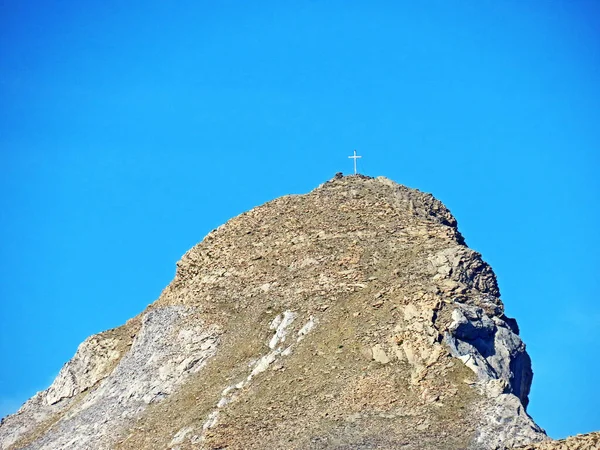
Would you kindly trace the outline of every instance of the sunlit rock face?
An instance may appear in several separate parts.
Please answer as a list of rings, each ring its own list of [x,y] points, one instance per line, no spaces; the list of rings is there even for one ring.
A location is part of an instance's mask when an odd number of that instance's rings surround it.
[[[548,440],[526,412],[532,376],[531,365],[515,321],[505,316],[496,277],[478,253],[468,248],[449,209],[430,195],[402,186],[382,177],[337,176],[306,195],[285,196],[248,211],[210,233],[178,261],[175,278],[148,309],[121,327],[86,339],[49,389],[36,395],[0,425],[0,448],[231,449],[501,449]]]

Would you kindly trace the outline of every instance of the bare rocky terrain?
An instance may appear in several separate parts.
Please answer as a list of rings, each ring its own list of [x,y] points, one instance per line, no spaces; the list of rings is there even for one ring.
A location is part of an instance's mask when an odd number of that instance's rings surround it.
[[[495,275],[479,254],[467,247],[449,210],[431,195],[401,186],[387,179],[338,175],[308,194],[281,197],[234,218],[205,237],[178,261],[175,278],[146,310],[121,327],[87,338],[48,389],[36,395],[0,424],[0,449],[407,449],[598,449],[598,434],[578,436],[565,441],[551,441],[526,412],[532,376],[531,364],[515,320],[505,316]]]
[[[519,447],[519,450],[595,450],[600,449],[600,432],[594,432],[586,434],[574,436],[559,440],[553,441],[549,440]]]

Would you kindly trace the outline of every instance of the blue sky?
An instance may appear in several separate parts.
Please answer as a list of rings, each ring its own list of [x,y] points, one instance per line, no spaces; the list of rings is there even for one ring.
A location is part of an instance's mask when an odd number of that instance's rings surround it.
[[[359,2],[355,1],[251,2],[100,2],[5,0],[0,5],[0,358],[0,416],[13,411],[38,390],[45,389],[86,336],[120,325],[155,300],[174,275],[176,260],[210,230],[245,210],[284,194],[308,192],[340,171],[351,173],[353,162],[346,157],[356,148],[362,156],[358,171],[373,176],[383,175],[408,186],[432,193],[452,210],[469,245],[481,253],[496,271],[508,314],[517,318],[535,370],[529,413],[554,438],[600,429],[600,352],[596,337],[600,326],[598,259],[600,112],[600,4],[595,1],[495,1]]]

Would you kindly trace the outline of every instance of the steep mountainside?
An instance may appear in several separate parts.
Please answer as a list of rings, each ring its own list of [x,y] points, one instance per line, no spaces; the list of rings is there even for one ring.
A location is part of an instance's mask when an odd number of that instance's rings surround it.
[[[532,369],[515,321],[505,316],[495,275],[479,254],[467,248],[448,209],[430,195],[395,184],[387,179],[339,175],[308,194],[278,198],[230,220],[185,254],[178,263],[174,280],[146,311],[119,328],[88,338],[64,367],[51,387],[33,397],[15,414],[4,419],[0,428],[0,448],[231,449],[476,449],[508,448],[548,439],[526,412]]]

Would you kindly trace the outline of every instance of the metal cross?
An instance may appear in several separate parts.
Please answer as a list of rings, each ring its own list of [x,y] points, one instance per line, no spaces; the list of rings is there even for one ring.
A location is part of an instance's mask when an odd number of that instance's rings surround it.
[[[357,159],[363,157],[361,156],[357,156],[357,152],[358,151],[354,150],[354,155],[352,156],[347,157],[353,159],[354,159],[354,173],[356,176],[357,172],[357,163],[356,161]]]

